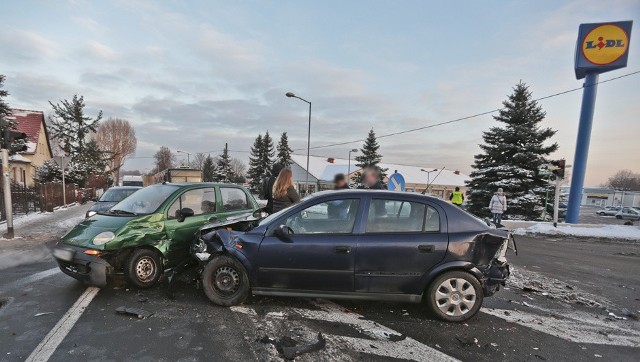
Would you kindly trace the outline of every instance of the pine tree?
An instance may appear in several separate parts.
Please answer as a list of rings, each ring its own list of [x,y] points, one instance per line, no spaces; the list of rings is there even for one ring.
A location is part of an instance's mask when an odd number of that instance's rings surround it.
[[[381,162],[382,156],[378,152],[379,147],[374,130],[372,128],[368,134],[367,138],[364,143],[362,148],[360,149],[360,153],[355,157],[356,167],[361,169],[368,168],[377,168],[380,172],[381,181],[388,169],[382,169],[377,165]],[[362,177],[360,173],[359,175],[353,177],[354,182],[358,183],[362,183]]]
[[[85,150],[87,142],[86,138],[93,132],[96,132],[98,124],[102,117],[102,111],[99,111],[97,117],[93,119],[84,115],[84,109],[85,105],[83,96],[74,95],[72,101],[62,100],[60,104],[53,104],[50,100],[49,102],[54,111],[54,117],[51,117],[51,128],[52,136],[61,142],[63,151],[73,160],[83,153]]]
[[[61,181],[62,177],[62,172],[60,167],[54,159],[50,159],[45,161],[42,165],[36,168],[35,180],[41,183]]]
[[[225,147],[222,154],[218,157],[216,177],[216,182],[228,182],[232,177],[231,162],[231,158],[228,152],[228,146],[225,142]]]
[[[71,161],[67,168],[67,173],[69,176],[69,180],[77,184],[83,188],[89,175],[100,176],[109,176],[106,170],[108,164],[108,160],[105,154],[99,148],[95,140],[93,139],[86,143],[84,152]]]
[[[291,153],[294,151],[289,147],[288,140],[287,132],[283,132],[280,138],[279,142],[277,146],[277,157],[276,162],[284,166],[284,167],[288,167],[292,164]]]
[[[265,177],[269,176],[274,162],[275,150],[273,140],[267,131],[262,139],[261,164],[262,169],[263,168],[264,172],[262,176]]]
[[[251,148],[249,160],[249,168],[247,173],[249,178],[251,179],[251,190],[254,192],[258,192],[265,171],[262,165],[263,141],[262,135],[258,135],[254,142],[253,146]]]
[[[0,118],[4,118],[7,122],[6,116],[7,117],[12,114],[10,106],[3,100],[10,94],[7,91],[2,89],[5,78],[5,76],[1,74],[0,75]]]
[[[470,180],[467,184],[471,190],[468,210],[479,216],[490,216],[488,207],[491,197],[498,188],[503,188],[508,202],[507,214],[516,219],[538,219],[543,211],[545,193],[548,183],[544,174],[540,170],[541,166],[548,162],[545,158],[559,147],[556,143],[545,145],[557,131],[547,128],[541,128],[540,123],[545,119],[545,113],[535,100],[525,84],[521,82],[514,87],[514,91],[503,103],[504,108],[493,118],[497,121],[503,123],[505,127],[493,127],[488,131],[483,133],[484,144],[479,145],[483,153],[476,155]]]
[[[204,160],[202,169],[203,179],[204,182],[215,182],[216,167],[212,157],[209,154]]]

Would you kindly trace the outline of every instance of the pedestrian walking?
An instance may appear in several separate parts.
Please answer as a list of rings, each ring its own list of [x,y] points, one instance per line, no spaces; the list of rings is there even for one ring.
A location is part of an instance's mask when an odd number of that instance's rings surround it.
[[[375,168],[365,168],[363,172],[362,181],[363,179],[363,184],[360,188],[369,189],[382,190],[386,189],[384,185],[380,179],[380,175],[379,171]]]
[[[292,178],[292,171],[287,168],[283,168],[280,172],[273,185],[272,193],[273,201],[273,212],[275,213],[301,201],[300,198],[295,188]]]
[[[492,196],[489,206],[489,208],[493,216],[493,223],[497,226],[502,227],[501,222],[503,213],[507,210],[507,201],[502,188],[498,188],[497,192]]]
[[[273,194],[272,192],[275,181],[277,177],[283,168],[284,168],[282,164],[277,163],[272,166],[272,171],[270,176],[264,178],[261,185],[260,194],[260,198],[267,201],[266,207],[263,209],[269,214],[273,213]]]
[[[455,191],[451,194],[449,199],[453,204],[458,206],[461,207],[464,201],[464,196],[459,187],[455,187]]]

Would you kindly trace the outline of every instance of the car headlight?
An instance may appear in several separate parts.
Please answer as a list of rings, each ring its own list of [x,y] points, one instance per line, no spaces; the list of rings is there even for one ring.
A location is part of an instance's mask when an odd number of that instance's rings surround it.
[[[107,243],[115,238],[115,234],[110,231],[106,231],[99,234],[94,237],[92,243],[95,245],[102,245]]]
[[[91,217],[96,214],[98,213],[95,211],[89,211],[86,213],[86,217],[88,218]]]

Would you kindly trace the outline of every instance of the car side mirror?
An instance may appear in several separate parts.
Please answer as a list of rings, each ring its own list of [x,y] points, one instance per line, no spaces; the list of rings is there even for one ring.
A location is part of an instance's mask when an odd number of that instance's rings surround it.
[[[188,217],[190,217],[194,215],[194,211],[190,208],[183,208],[181,209],[176,211],[176,215],[175,215],[178,222],[182,222]]]
[[[282,241],[285,242],[290,243],[292,242],[291,237],[290,237],[293,233],[290,227],[286,225],[282,224],[283,225],[279,225],[276,229],[275,228],[273,234]]]
[[[253,217],[257,219],[261,219],[267,217],[268,215],[268,213],[262,208],[255,210],[252,214]]]

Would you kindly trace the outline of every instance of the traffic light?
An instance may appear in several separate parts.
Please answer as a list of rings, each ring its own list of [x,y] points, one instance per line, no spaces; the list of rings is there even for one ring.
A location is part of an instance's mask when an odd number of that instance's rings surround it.
[[[20,152],[25,152],[28,148],[26,142],[27,135],[24,133],[15,131],[10,129],[7,123],[3,121],[4,122],[0,122],[0,126],[4,126],[4,132],[2,140],[2,148],[7,149],[10,155]]]
[[[555,160],[550,162],[552,166],[553,167],[550,167],[552,174],[561,179],[564,179],[565,175],[565,167],[566,163],[564,158],[559,160]]]

